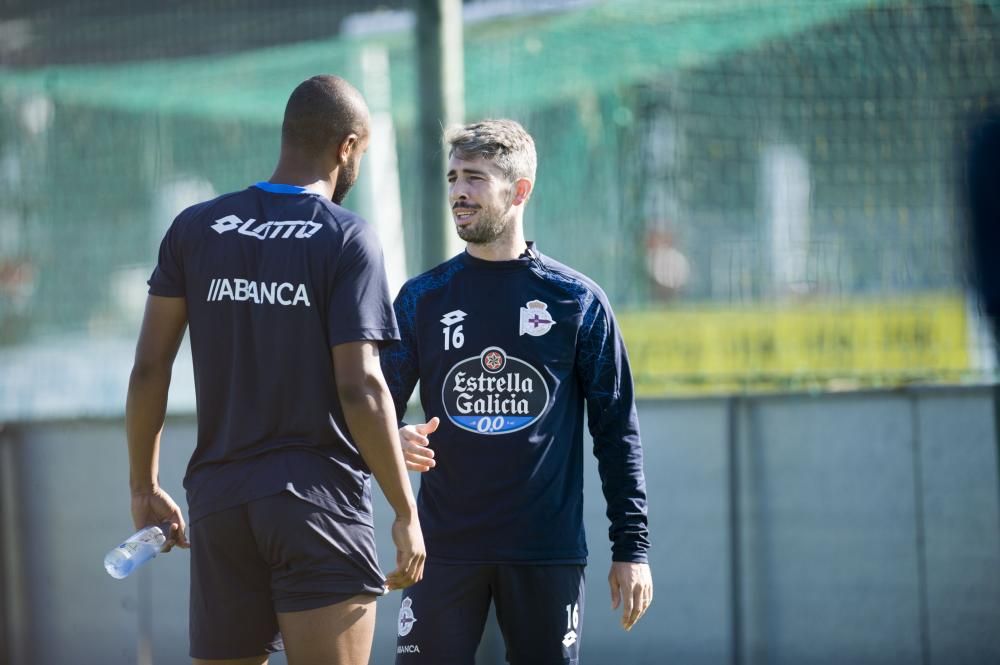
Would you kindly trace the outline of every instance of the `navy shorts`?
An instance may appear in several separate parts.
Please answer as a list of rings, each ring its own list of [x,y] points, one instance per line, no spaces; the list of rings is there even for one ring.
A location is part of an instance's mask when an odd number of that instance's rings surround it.
[[[429,563],[425,564],[423,580],[404,590],[397,625],[398,633],[396,655],[396,665],[474,665],[475,653],[480,642],[491,602],[495,604],[496,616],[505,644],[508,662],[512,665],[577,665],[584,606],[584,565],[460,564]]]
[[[373,527],[345,520],[288,493],[281,493],[207,515],[191,524],[190,654],[192,658],[223,659],[252,657],[284,649],[277,623],[277,613],[315,609],[343,601],[360,594],[383,594],[385,581],[378,566]]]

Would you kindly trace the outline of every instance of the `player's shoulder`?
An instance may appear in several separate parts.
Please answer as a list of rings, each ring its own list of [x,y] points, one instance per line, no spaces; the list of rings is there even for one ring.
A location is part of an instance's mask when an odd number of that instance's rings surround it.
[[[280,195],[271,199],[266,207],[269,219],[258,222],[305,219],[320,224],[332,233],[309,237],[332,237],[342,241],[355,240],[367,245],[378,246],[378,241],[375,232],[364,218],[324,197],[315,194],[303,196]],[[210,227],[222,220],[227,219],[240,225],[260,215],[262,209],[259,198],[262,190],[253,185],[244,189],[232,192],[195,204],[182,211],[175,220],[175,225],[183,227]]]
[[[581,304],[581,308],[586,309],[596,300],[606,309],[610,310],[610,305],[606,293],[598,283],[583,273],[552,258],[536,251],[540,268],[539,276],[554,287],[566,292]]]
[[[461,255],[458,255],[406,281],[400,291],[400,297],[415,300],[448,284],[465,265],[461,260]]]
[[[343,207],[324,197],[314,197],[325,210],[325,223],[330,231],[329,238],[335,247],[341,248],[352,247],[356,250],[368,255],[378,254],[382,252],[382,246],[377,232],[374,226],[357,213]]]
[[[371,225],[360,215],[324,197],[315,196],[311,197],[325,210],[328,224],[346,233],[358,233],[366,235],[373,231]]]

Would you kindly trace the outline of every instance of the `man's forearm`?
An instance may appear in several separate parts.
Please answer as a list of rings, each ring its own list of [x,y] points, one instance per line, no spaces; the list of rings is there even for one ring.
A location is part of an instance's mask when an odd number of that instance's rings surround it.
[[[371,380],[366,388],[341,395],[341,402],[347,423],[356,446],[381,488],[387,500],[399,517],[409,518],[415,514],[415,502],[399,444],[393,402],[384,382]]]
[[[611,523],[609,534],[612,541],[612,560],[619,562],[645,562],[649,548],[646,489],[643,467],[643,453],[637,428],[627,425],[618,430],[610,428],[606,430],[592,428],[595,455],[598,461],[598,470],[604,495],[607,503],[607,515]]]
[[[171,373],[171,367],[136,367],[131,372],[126,405],[126,429],[130,468],[129,484],[133,494],[150,492],[158,483],[158,465],[160,433],[164,424]]]

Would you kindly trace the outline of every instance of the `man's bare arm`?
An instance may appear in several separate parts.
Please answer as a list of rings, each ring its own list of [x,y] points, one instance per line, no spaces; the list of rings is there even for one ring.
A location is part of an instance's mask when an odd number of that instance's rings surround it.
[[[421,580],[426,555],[415,503],[400,446],[392,399],[383,377],[379,361],[378,345],[373,342],[353,342],[334,346],[332,350],[334,370],[338,394],[351,435],[360,453],[371,470],[396,515],[392,530],[393,539],[397,548],[397,569],[387,576],[389,588],[403,588]]]
[[[126,406],[126,428],[130,469],[129,482],[132,498],[132,515],[136,528],[167,521],[175,524],[175,531],[168,535],[167,549],[175,542],[183,547],[187,546],[184,530],[185,524],[180,509],[170,496],[159,487],[158,476],[160,436],[165,417],[172,367],[187,324],[186,304],[184,298],[148,296],[129,384]]]

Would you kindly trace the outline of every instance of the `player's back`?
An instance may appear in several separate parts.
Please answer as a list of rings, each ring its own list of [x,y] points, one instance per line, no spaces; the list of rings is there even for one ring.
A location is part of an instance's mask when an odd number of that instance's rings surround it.
[[[358,465],[358,453],[350,441],[337,398],[330,349],[359,328],[363,315],[356,271],[367,269],[362,259],[373,251],[378,255],[377,270],[382,270],[380,249],[368,223],[319,195],[299,188],[262,183],[190,208],[179,215],[164,240],[158,269],[150,281],[153,295],[183,295],[187,301],[198,408],[198,445],[189,466],[189,477],[205,467],[257,457],[275,450],[292,448],[317,450],[349,467]],[[384,288],[384,278],[372,283]],[[376,297],[374,307],[386,307]]]

